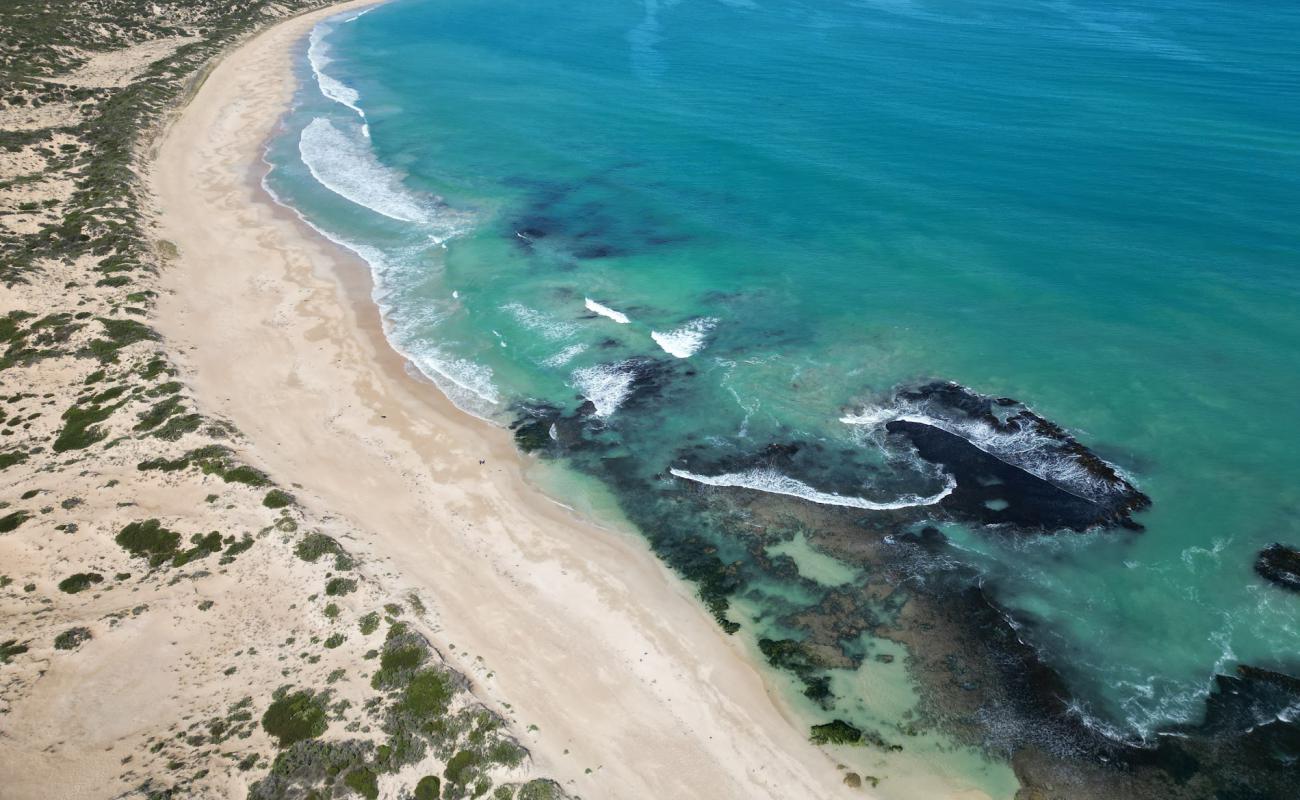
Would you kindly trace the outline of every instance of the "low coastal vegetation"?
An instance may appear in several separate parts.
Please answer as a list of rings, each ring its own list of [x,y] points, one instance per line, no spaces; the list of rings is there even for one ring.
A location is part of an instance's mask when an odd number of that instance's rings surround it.
[[[226,795],[233,780],[247,782],[251,798],[382,796],[445,800],[479,797],[549,800],[566,796],[557,783],[532,777],[526,750],[512,737],[507,721],[478,702],[466,677],[450,668],[425,638],[429,629],[417,597],[392,597],[339,542],[352,533],[344,522],[308,515],[288,487],[293,476],[275,476],[249,462],[235,427],[201,407],[151,320],[159,273],[177,253],[153,231],[142,176],[151,142],[217,54],[278,19],[331,4],[325,0],[195,0],[183,3],[146,0],[11,0],[0,5],[0,295],[0,557],[4,638],[0,642],[0,712],[6,720],[5,763],[33,763],[52,775],[71,763],[107,795],[164,798]],[[82,735],[36,701],[32,689],[43,675],[70,669],[92,670],[133,687],[142,675],[166,674],[179,689],[140,707],[137,731],[117,742],[118,767],[81,758]],[[79,728],[93,728],[121,710],[109,696],[87,703],[73,688]]]

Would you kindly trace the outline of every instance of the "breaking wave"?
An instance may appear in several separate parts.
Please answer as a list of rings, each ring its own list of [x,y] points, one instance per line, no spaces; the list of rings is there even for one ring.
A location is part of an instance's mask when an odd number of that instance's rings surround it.
[[[595,408],[594,415],[603,419],[612,415],[629,395],[636,375],[632,362],[626,361],[613,364],[604,364],[575,370],[572,374],[573,384],[586,399],[592,402]]]
[[[358,92],[328,74],[325,69],[331,62],[326,38],[335,28],[323,22],[314,27],[309,35],[308,60],[320,91],[326,97],[354,111],[361,118],[363,135],[368,139],[370,135],[368,122],[365,112],[360,106],[360,97]],[[363,15],[365,11],[349,18],[343,22],[351,22]]]
[[[350,136],[326,119],[317,116],[302,130],[299,142],[300,157],[316,180],[335,194],[379,214],[399,221],[428,224],[435,221],[426,204],[415,193],[403,186],[395,173],[380,163],[367,143]]]
[[[600,315],[608,318],[620,324],[627,324],[631,321],[626,315],[620,312],[603,305],[589,298],[585,298],[585,307],[589,310]]]
[[[669,332],[651,331],[651,338],[666,352],[678,358],[687,358],[699,351],[704,345],[708,334],[717,325],[717,318],[697,318]]]
[[[744,488],[768,493],[795,497],[819,504],[874,510],[893,510],[912,507],[935,505],[948,496],[956,487],[956,482],[949,476],[945,476],[945,488],[933,495],[926,497],[914,495],[905,496],[890,502],[877,502],[862,498],[819,491],[805,483],[770,468],[757,468],[742,472],[705,476],[674,468],[668,471],[679,478],[710,486]]]

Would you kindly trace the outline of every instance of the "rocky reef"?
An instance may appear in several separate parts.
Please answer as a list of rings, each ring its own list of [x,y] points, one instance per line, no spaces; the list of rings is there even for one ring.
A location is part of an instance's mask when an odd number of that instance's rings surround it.
[[[1011,398],[992,398],[951,382],[934,382],[898,390],[887,407],[895,411],[884,424],[887,432],[906,439],[924,460],[940,467],[957,481],[954,491],[941,503],[956,518],[985,525],[1010,525],[1021,529],[1042,531],[1117,526],[1140,531],[1131,514],[1150,506],[1150,498],[1139,490],[1113,466],[1054,423]]]
[[[1255,565],[1255,571],[1267,580],[1290,590],[1300,592],[1300,550],[1280,543],[1273,543],[1259,552]]]

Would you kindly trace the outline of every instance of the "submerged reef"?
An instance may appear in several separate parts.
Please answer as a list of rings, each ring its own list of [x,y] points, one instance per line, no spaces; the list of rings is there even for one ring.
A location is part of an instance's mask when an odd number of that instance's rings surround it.
[[[727,632],[753,631],[759,651],[775,668],[792,673],[827,716],[811,730],[811,738],[887,751],[905,749],[928,729],[1011,765],[1022,785],[1017,800],[1116,798],[1252,800],[1292,797],[1291,774],[1300,762],[1300,682],[1277,669],[1246,667],[1217,678],[1202,721],[1137,736],[1087,713],[1087,703],[1035,647],[1035,621],[1018,618],[998,600],[999,587],[987,580],[935,525],[958,521],[994,535],[1036,536],[1089,529],[1142,529],[1133,516],[1152,503],[1129,479],[1059,426],[1009,398],[990,398],[953,383],[933,382],[895,390],[881,401],[844,417],[893,457],[885,467],[856,450],[793,437],[721,448],[707,435],[689,435],[670,466],[639,461],[631,421],[648,425],[690,382],[687,372],[655,362],[638,365],[632,394],[613,418],[600,418],[587,404],[573,412],[546,405],[520,406],[514,434],[522,448],[567,461],[611,486],[625,514],[643,531],[659,557],[698,586],[699,595]],[[869,661],[906,670],[918,692],[917,705],[900,719],[870,726],[852,716],[853,698],[836,696],[831,676]],[[845,566],[842,576],[810,578],[781,546],[797,537],[810,549]],[[896,662],[886,643],[902,645],[907,655]],[[906,476],[889,469],[896,463],[912,465]]]

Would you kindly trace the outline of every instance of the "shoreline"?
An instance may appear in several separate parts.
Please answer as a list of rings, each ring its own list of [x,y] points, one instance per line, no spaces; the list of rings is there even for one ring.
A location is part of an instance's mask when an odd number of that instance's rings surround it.
[[[263,148],[295,91],[292,54],[315,21],[373,3],[362,0],[294,17],[244,42],[211,68],[157,143],[150,173],[160,236],[180,250],[165,272],[155,320],[204,406],[231,419],[247,438],[238,448],[243,456],[293,484],[305,506],[344,517],[368,536],[348,543],[380,582],[419,595],[428,607],[436,649],[474,680],[474,693],[510,718],[538,768],[587,796],[829,797],[865,795],[847,788],[833,758],[807,742],[745,655],[707,616],[689,586],[661,565],[638,535],[595,525],[533,488],[509,433],[458,410],[430,384],[417,382],[384,337],[365,263],[324,240],[262,189]]]

